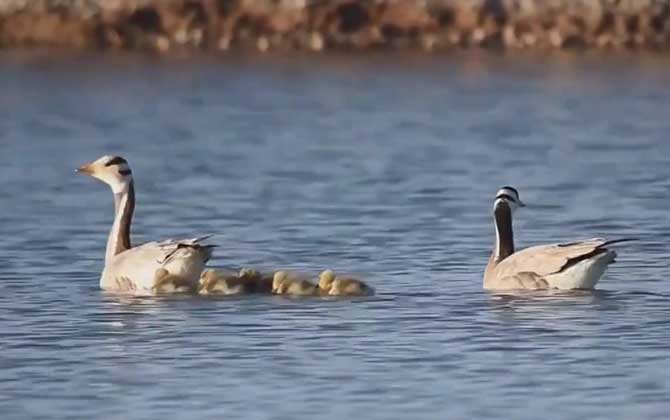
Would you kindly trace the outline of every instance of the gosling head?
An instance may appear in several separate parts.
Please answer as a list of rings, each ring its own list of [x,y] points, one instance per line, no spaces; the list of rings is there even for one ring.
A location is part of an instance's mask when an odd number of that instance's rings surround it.
[[[498,190],[494,203],[494,210],[501,206],[508,206],[512,212],[513,212],[520,207],[525,207],[525,204],[520,200],[518,191],[514,188],[510,186],[504,186]]]
[[[216,281],[216,273],[212,270],[206,270],[201,273],[201,275],[199,281],[200,288],[206,288],[212,283]]]
[[[106,155],[96,160],[78,168],[77,167],[76,172],[88,175],[97,179],[109,185],[114,193],[119,193],[127,191],[132,182],[132,172],[126,160],[119,156],[112,156]]]
[[[154,276],[156,281],[161,279],[169,275],[169,273],[167,269],[160,267],[162,268],[157,269]]]
[[[331,270],[325,270],[320,274],[319,279],[319,284],[318,282],[319,289],[325,290],[329,290],[331,288],[332,284],[335,279],[335,273]]]
[[[287,277],[287,273],[284,271],[279,271],[274,273],[273,277],[272,290],[273,293],[276,293],[281,285],[285,280]]]

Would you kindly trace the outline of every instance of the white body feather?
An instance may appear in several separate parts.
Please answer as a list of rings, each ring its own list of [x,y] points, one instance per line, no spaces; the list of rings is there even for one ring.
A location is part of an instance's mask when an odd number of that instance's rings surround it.
[[[565,270],[556,274],[548,275],[545,278],[551,288],[566,290],[573,289],[593,289],[596,285],[606,270],[608,265],[615,261],[616,254],[614,251],[608,250],[607,252],[597,255],[592,258],[581,261]]]
[[[163,268],[168,271],[171,275],[180,277],[193,286],[197,287],[202,272],[211,253],[210,249],[206,246],[196,246],[204,237],[184,240],[168,240],[160,242],[151,242],[132,248],[113,257],[110,263],[105,267],[100,280],[100,287],[105,290],[130,291],[140,294],[153,293],[152,289],[155,283],[155,274],[158,269]]]
[[[566,290],[573,289],[593,289],[596,285],[606,270],[609,264],[613,263],[616,257],[616,252],[603,247],[608,243],[605,239],[595,238],[566,244],[556,244],[535,246],[524,249],[508,257],[500,263],[496,263],[492,257],[486,271],[484,281],[484,288],[493,290],[551,288]],[[601,252],[570,265],[569,261],[574,258],[581,258],[597,250],[601,248]],[[524,281],[532,278],[533,281]]]

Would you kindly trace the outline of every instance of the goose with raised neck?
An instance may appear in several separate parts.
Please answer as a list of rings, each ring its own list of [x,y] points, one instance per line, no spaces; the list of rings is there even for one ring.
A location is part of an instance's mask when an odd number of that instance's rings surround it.
[[[614,262],[616,255],[615,251],[610,249],[610,245],[631,240],[629,239],[609,240],[598,238],[556,244],[533,246],[517,252],[515,249],[513,227],[513,214],[518,208],[526,206],[520,199],[518,191],[514,187],[506,186],[499,189],[496,195],[493,208],[496,239],[493,250],[485,271],[483,285],[485,289],[494,290],[531,289],[593,289],[609,265]]]
[[[181,285],[192,285],[195,291],[206,263],[211,257],[213,245],[206,245],[201,242],[208,236],[179,240],[170,239],[157,242],[149,242],[135,247],[131,245],[130,231],[135,205],[135,191],[133,175],[127,160],[122,157],[106,155],[77,169],[79,173],[88,175],[109,185],[114,195],[114,220],[107,241],[105,257],[105,265],[100,281],[101,289],[144,294],[150,294],[167,288],[155,288],[159,282],[165,283],[166,277]]]

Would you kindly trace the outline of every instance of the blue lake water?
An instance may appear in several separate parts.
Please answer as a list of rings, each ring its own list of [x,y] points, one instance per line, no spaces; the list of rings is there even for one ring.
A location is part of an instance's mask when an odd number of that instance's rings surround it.
[[[670,410],[670,56],[452,54],[447,56],[382,55],[151,58],[131,55],[63,55],[3,53],[0,57],[0,409],[2,419],[42,418],[169,419],[197,418],[298,419],[435,419],[439,418],[590,419],[663,419]],[[134,242],[211,233],[219,246],[210,266],[284,268],[315,274],[325,268],[361,275],[378,293],[367,299],[291,299],[270,296],[125,298],[100,292],[98,285],[113,202],[108,187],[73,173],[73,169],[104,154],[121,154],[131,161],[139,199],[133,226]],[[516,214],[517,247],[598,236],[640,238],[619,248],[618,262],[609,269],[595,291],[502,296],[482,291],[482,273],[493,243],[492,200],[498,186],[515,185],[528,206]]]

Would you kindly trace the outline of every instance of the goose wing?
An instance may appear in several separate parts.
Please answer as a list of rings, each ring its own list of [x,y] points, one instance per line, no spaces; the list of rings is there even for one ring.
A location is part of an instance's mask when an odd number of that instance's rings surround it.
[[[180,249],[185,249],[189,248],[198,251],[202,256],[205,263],[211,258],[211,250],[216,246],[201,244],[205,240],[212,236],[211,235],[207,235],[193,238],[176,240],[177,239],[169,239],[158,242],[149,242],[136,247],[135,249],[145,248],[148,252],[155,252],[158,254],[162,254],[163,256],[158,258],[159,262],[163,265],[167,264],[171,260],[176,257]]]
[[[536,246],[527,248],[511,255],[498,264],[496,268],[496,275],[499,277],[513,276],[519,273],[526,272],[534,273],[543,276],[554,274],[560,272],[582,260],[590,258],[595,255],[605,251],[607,245],[627,240],[608,241],[602,238],[594,238],[582,241]]]

